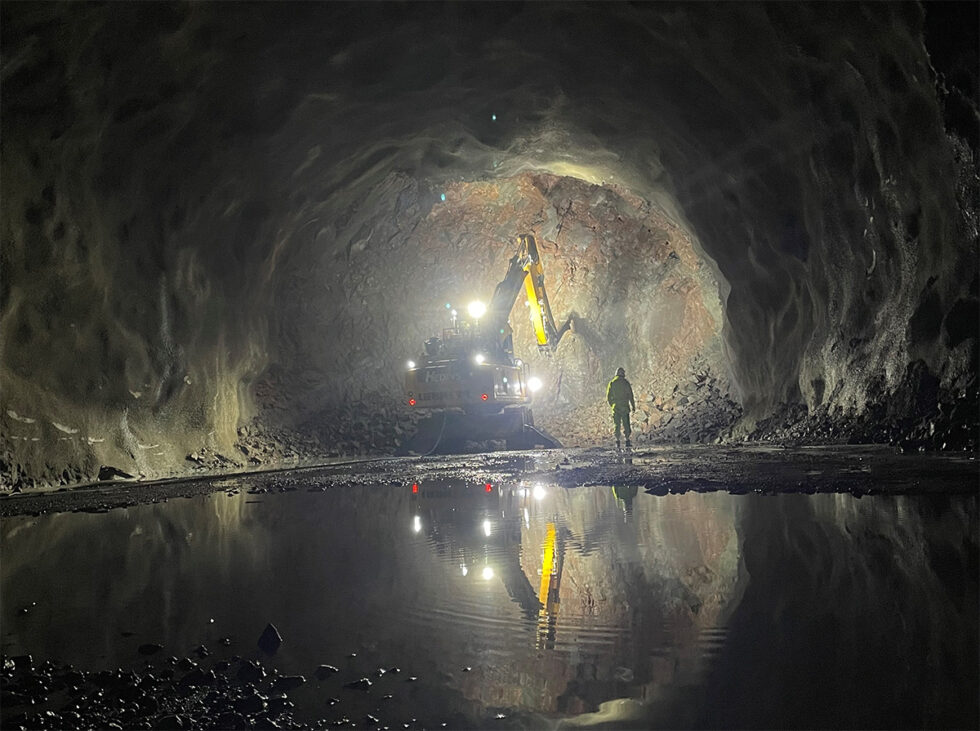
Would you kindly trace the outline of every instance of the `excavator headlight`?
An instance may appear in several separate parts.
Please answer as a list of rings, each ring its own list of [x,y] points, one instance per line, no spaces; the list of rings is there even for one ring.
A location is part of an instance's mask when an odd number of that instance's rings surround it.
[[[480,301],[472,301],[467,308],[468,312],[471,317],[477,320],[481,318],[486,312],[486,305]]]
[[[407,368],[409,369],[413,369],[416,367],[416,363],[414,361],[410,360],[408,361],[407,362]]]
[[[542,388],[543,384],[539,378],[535,377],[528,378],[528,389],[533,393],[537,392]]]
[[[481,353],[479,353],[474,356],[474,362],[478,365],[482,365],[485,361],[485,356]]]

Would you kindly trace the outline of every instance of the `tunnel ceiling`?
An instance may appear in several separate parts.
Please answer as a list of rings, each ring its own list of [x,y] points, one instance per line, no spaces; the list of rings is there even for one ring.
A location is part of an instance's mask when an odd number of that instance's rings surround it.
[[[787,402],[839,415],[856,414],[890,398],[913,408],[925,378],[933,401],[975,392],[977,325],[976,35],[969,36],[975,8],[897,4],[486,4],[194,3],[70,4],[6,3],[2,9],[2,237],[3,457],[5,473],[78,481],[107,464],[148,475],[174,472],[197,449],[242,458],[234,445],[254,416],[337,439],[340,415],[367,429],[401,419],[401,367],[443,325],[444,302],[489,294],[502,274],[516,234],[530,230],[540,239],[557,318],[576,313],[576,328],[551,360],[531,356],[549,384],[536,409],[563,436],[585,444],[603,431],[602,386],[618,365],[627,366],[643,403],[642,428],[652,435],[710,390],[718,437],[744,434]],[[936,36],[930,12],[959,19],[960,36]],[[519,303],[513,316],[519,349],[532,350]]]

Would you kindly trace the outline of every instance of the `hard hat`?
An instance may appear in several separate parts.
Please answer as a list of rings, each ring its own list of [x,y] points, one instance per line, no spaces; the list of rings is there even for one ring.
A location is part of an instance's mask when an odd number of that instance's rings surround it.
[[[625,369],[621,367],[617,369],[616,375],[619,376],[626,376]]]

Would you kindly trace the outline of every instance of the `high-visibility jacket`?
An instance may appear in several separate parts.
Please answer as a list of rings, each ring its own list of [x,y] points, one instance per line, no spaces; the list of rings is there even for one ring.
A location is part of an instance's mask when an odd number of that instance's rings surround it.
[[[630,383],[624,376],[617,376],[608,383],[606,396],[607,402],[615,410],[621,410],[631,408],[635,410],[635,401],[633,391]]]

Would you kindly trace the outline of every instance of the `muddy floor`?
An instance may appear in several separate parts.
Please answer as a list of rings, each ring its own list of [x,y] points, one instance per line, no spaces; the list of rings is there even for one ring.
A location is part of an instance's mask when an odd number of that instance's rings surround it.
[[[978,466],[971,454],[900,454],[888,448],[663,448],[632,451],[571,450],[364,461],[296,470],[156,483],[118,482],[65,491],[27,492],[2,498],[2,728],[458,728],[977,727],[978,625]]]
[[[946,493],[975,492],[980,466],[974,453],[955,452],[906,454],[893,447],[875,446],[785,447],[775,446],[741,446],[733,447],[692,445],[651,447],[626,451],[599,448],[550,450],[427,457],[373,458],[337,461],[332,464],[157,481],[118,480],[92,483],[71,488],[30,490],[0,495],[0,517],[70,511],[99,511],[244,487],[254,490],[323,489],[336,486],[407,483],[424,476],[465,479],[542,480],[563,487],[623,484],[637,487],[652,494],[723,491],[740,494],[845,492],[855,494],[935,492]]]

